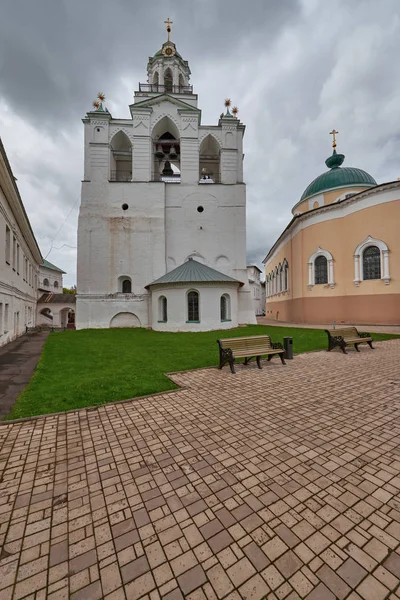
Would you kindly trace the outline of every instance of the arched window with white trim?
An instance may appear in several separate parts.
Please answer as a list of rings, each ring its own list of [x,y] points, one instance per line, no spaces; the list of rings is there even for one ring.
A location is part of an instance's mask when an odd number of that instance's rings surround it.
[[[283,264],[283,291],[288,292],[289,288],[289,267],[288,263],[286,259],[284,259]]]
[[[282,266],[280,262],[278,266],[277,273],[278,293],[280,293],[283,291],[283,287],[282,286],[283,282],[282,275],[283,275]]]
[[[323,284],[328,284],[328,262],[326,256],[320,255],[315,259],[314,264],[314,282],[316,285]]]
[[[316,251],[310,256],[308,263],[308,286],[310,290],[315,285],[319,285],[323,284],[328,285],[333,288],[335,284],[334,277],[334,263],[332,254],[328,251],[318,247]]]
[[[362,243],[357,246],[354,255],[354,262],[355,274],[354,283],[358,286],[363,280],[383,280],[387,286],[390,282],[389,259],[389,249],[385,242],[368,236]]]

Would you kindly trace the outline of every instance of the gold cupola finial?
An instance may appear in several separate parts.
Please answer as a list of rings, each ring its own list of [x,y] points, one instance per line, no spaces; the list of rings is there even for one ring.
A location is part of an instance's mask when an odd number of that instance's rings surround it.
[[[333,136],[332,146],[335,151],[336,149],[336,134],[340,133],[334,129],[329,134]]]
[[[168,16],[168,19],[165,21],[163,22],[167,25],[166,30],[167,28],[168,38],[168,42],[170,42],[171,24],[173,24],[173,21],[170,20]]]

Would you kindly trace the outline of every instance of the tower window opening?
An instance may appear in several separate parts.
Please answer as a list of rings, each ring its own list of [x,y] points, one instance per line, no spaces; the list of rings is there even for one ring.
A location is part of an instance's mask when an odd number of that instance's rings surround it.
[[[110,181],[127,182],[132,180],[132,145],[127,135],[122,131],[118,131],[111,140],[110,149],[111,147],[110,166]]]
[[[168,93],[172,93],[173,89],[173,79],[172,72],[170,68],[167,68],[164,74],[164,81],[165,91]]]

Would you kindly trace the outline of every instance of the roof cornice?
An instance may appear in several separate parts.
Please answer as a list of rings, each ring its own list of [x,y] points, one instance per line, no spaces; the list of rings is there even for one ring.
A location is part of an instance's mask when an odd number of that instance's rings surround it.
[[[42,262],[42,256],[28,217],[26,212],[9,162],[2,142],[0,137],[0,186],[10,207],[14,217],[20,229],[24,239],[30,250],[35,261],[39,264]]]

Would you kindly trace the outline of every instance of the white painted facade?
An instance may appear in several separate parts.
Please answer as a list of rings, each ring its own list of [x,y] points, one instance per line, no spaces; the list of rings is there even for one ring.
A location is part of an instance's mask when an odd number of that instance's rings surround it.
[[[70,296],[70,299],[66,299],[62,302],[38,303],[37,308],[37,325],[43,325],[54,328],[64,328],[68,327],[68,314],[76,311],[75,296],[71,294],[64,294],[63,301],[65,296]]]
[[[77,293],[77,328],[106,328],[125,325],[157,328],[171,331],[189,329],[185,318],[186,310],[172,309],[173,301],[169,303],[171,316],[166,323],[158,324],[155,320],[158,308],[158,293],[156,287],[149,291],[145,287],[191,257],[243,283],[232,290],[231,321],[222,325],[214,308],[220,285],[215,284],[201,292],[201,323],[190,324],[190,330],[197,331],[233,327],[238,324],[255,323],[255,315],[246,267],[246,187],[243,181],[243,138],[245,127],[227,111],[215,126],[201,125],[201,113],[189,82],[190,74],[188,63],[181,58],[172,42],[166,42],[161,50],[148,62],[148,82],[140,85],[130,109],[131,119],[115,119],[101,107],[84,118],[85,138],[85,162],[78,230]],[[190,286],[170,290],[178,305]],[[123,280],[130,280],[130,289],[122,291]]]
[[[0,140],[0,291],[0,347],[26,332],[26,327],[33,327],[36,323],[36,306],[39,265],[42,261],[41,255],[22,203],[15,180]]]
[[[63,272],[59,270],[51,269],[43,265],[39,265],[39,274],[38,295],[40,296],[42,293],[47,292],[57,294],[63,293]]]
[[[265,310],[265,293],[260,278],[262,271],[255,265],[248,265],[247,270],[248,280],[254,307],[255,315],[260,316],[264,314]]]

